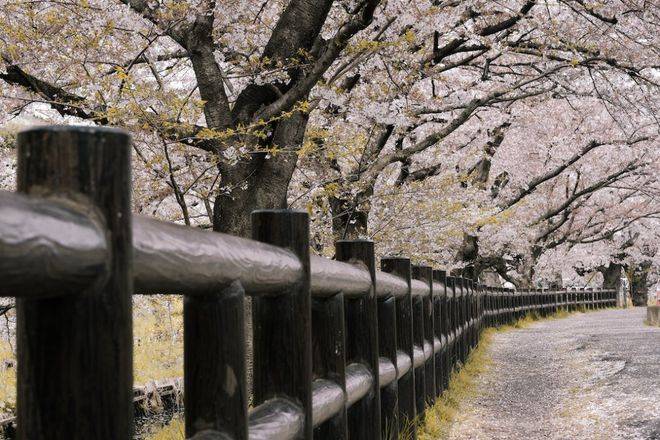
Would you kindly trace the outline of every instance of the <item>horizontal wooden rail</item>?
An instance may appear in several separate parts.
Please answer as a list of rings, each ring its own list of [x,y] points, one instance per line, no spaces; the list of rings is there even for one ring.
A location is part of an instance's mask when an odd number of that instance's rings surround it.
[[[0,278],[0,296],[44,297],[54,294],[79,293],[91,285],[105,269],[109,258],[104,222],[95,210],[90,209],[87,202],[83,200],[76,201],[55,197],[47,199],[0,191]],[[29,289],[24,288],[29,280]]]
[[[191,228],[137,216],[133,221],[134,269],[136,292],[144,294],[164,292],[189,295],[202,294],[227,286],[238,279],[245,291],[254,294],[276,292],[297,282],[301,275],[302,271],[300,262],[296,256],[286,249],[238,237]]]
[[[37,197],[0,191],[0,249],[5,257],[0,264],[0,276],[3,280],[0,290],[0,296],[15,297],[46,297],[54,294],[78,293],[103,275],[109,257],[102,221],[84,205],[62,199]],[[295,284],[302,272],[301,264],[295,255],[283,248],[224,234],[205,231],[139,216],[133,218],[134,282],[136,294],[171,294],[202,295],[239,281],[247,293],[253,295],[269,294]],[[310,256],[312,280],[311,289],[313,297],[331,296],[341,291],[347,298],[365,296],[371,287],[371,279],[367,270],[352,264]],[[377,270],[378,277],[377,288],[380,296],[403,296],[408,289],[402,279]],[[429,295],[428,287],[419,281],[413,280],[413,295]],[[30,283],[29,291],[20,288]]]

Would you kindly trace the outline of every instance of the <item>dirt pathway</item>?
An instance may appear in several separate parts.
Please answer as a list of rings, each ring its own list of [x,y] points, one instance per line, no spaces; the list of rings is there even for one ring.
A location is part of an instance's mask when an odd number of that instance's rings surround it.
[[[450,440],[540,439],[570,440],[577,439],[660,439],[660,328],[644,327],[645,308],[610,310],[575,315],[562,319],[540,321],[524,329],[513,330],[496,334],[488,351],[493,364],[479,380],[476,396],[463,404],[459,416],[450,433]]]

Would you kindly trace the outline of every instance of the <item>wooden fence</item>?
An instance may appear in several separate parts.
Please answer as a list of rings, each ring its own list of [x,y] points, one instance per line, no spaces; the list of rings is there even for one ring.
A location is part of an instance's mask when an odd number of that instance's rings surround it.
[[[306,213],[286,210],[265,210],[252,213],[252,240],[203,231],[130,214],[130,138],[124,132],[101,128],[41,127],[18,134],[18,193],[0,192],[0,296],[17,297],[17,438],[22,439],[131,439],[133,410],[131,295],[165,293],[184,295],[184,391],[186,436],[198,439],[392,439],[442,393],[448,383],[450,371],[465,361],[484,327],[508,323],[531,311],[546,315],[560,309],[594,308],[614,305],[614,292],[601,290],[517,291],[489,287],[424,266],[411,265],[409,258],[383,258],[377,270],[372,241],[341,241],[336,244],[336,261],[309,255],[309,221]],[[254,365],[253,408],[248,411],[243,310],[246,294],[252,297]]]

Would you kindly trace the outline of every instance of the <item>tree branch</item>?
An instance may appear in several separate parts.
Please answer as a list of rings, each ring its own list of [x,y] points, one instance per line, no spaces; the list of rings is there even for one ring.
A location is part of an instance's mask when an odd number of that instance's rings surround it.
[[[81,96],[71,93],[58,86],[40,79],[28,73],[15,64],[11,64],[9,60],[3,56],[3,60],[8,64],[6,68],[6,73],[0,73],[0,78],[8,84],[17,85],[49,101],[51,107],[63,116],[72,116],[87,120],[95,120],[102,124],[108,123],[105,117],[92,110],[87,110],[84,108],[85,98]]]
[[[620,179],[636,169],[640,166],[637,162],[631,162],[624,168],[607,176],[603,179],[575,193],[556,208],[547,211],[533,222],[532,225],[537,224],[550,218],[560,213],[567,208],[574,202],[583,196],[599,190],[607,185]]]
[[[500,210],[500,212],[512,207],[525,197],[532,193],[542,184],[552,179],[560,174],[569,167],[578,161],[589,152],[603,145],[611,145],[622,141],[600,141],[592,140],[592,141],[566,161],[552,170],[532,180],[525,189],[521,191],[512,199],[506,202],[504,206]],[[630,145],[647,140],[647,137],[643,137],[632,140],[624,141],[626,144]]]
[[[350,20],[342,26],[331,40],[327,42],[324,49],[308,73],[278,99],[274,102],[267,106],[256,115],[255,119],[268,120],[284,112],[289,110],[297,103],[305,98],[327,70],[338,57],[347,45],[349,40],[356,34],[367,27],[372,22],[374,12],[376,7],[380,2],[380,0],[368,0],[363,3],[361,8],[357,13],[357,17]]]

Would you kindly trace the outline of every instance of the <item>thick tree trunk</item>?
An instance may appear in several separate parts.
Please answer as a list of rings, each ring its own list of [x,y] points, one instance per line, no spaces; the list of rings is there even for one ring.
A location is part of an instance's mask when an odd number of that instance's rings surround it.
[[[215,231],[246,237],[250,237],[250,213],[257,209],[287,209],[287,190],[297,162],[296,152],[302,143],[308,119],[307,114],[297,113],[277,125],[271,144],[284,151],[268,157],[266,153],[259,152],[240,160],[238,164],[232,166],[220,165],[221,179],[221,189],[215,200],[213,226]]]
[[[332,215],[332,223],[333,233],[335,240],[347,240],[358,239],[367,237],[368,231],[368,221],[371,208],[370,200],[374,193],[374,186],[372,185],[353,195],[347,192],[337,197],[329,197],[329,203]]]
[[[479,255],[478,238],[477,236],[472,234],[464,233],[462,243],[457,255],[457,259],[464,262],[469,265],[474,265]]]
[[[269,157],[264,153],[255,153],[231,167],[220,165],[222,188],[216,198],[214,205],[213,227],[215,231],[246,237],[251,237],[251,212],[258,209],[287,209],[287,190],[297,162],[297,151],[302,142],[308,119],[306,114],[297,113],[277,125],[272,143],[286,152]],[[250,298],[246,296],[244,320],[245,324],[247,389],[250,402],[252,398],[253,356],[252,308]]]

